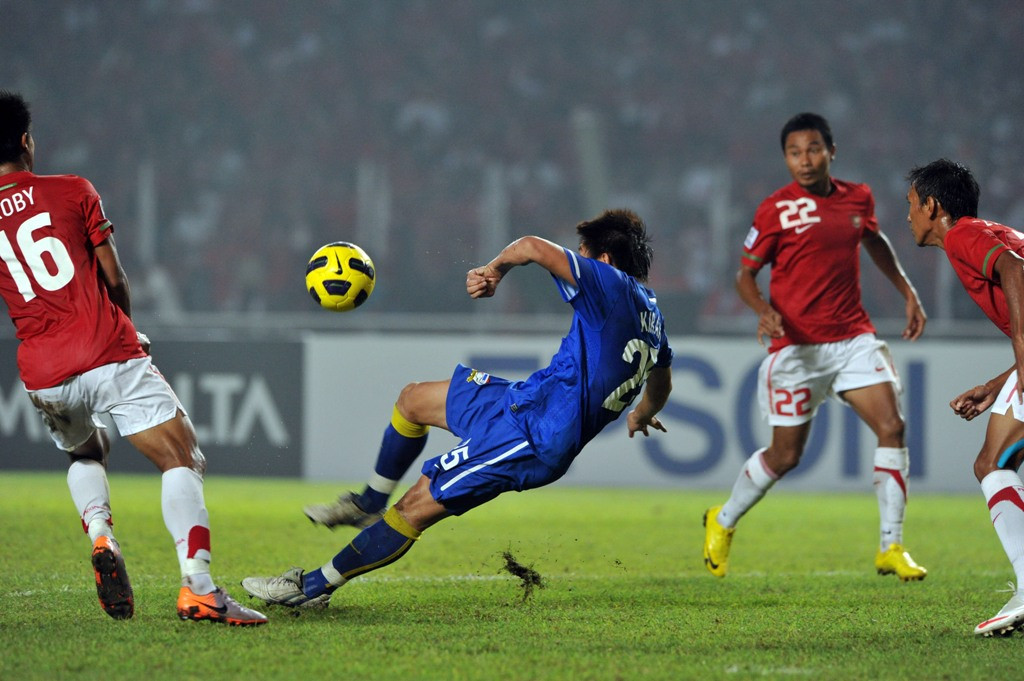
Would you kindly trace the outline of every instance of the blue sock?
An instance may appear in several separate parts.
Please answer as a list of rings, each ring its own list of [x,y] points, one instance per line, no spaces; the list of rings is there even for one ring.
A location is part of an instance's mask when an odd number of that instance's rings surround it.
[[[350,579],[394,562],[403,556],[420,536],[420,532],[411,527],[392,506],[385,515],[383,519],[363,530],[332,559],[330,567],[337,573],[333,585],[323,571],[324,567],[305,573],[303,577],[302,592],[312,598],[325,593],[330,593]]]
[[[327,593],[332,593],[336,587],[329,585],[320,568],[310,572],[304,572],[301,589],[305,595],[311,598]]]
[[[374,472],[382,478],[398,482],[425,449],[427,428],[422,426],[415,426],[402,419],[398,424],[405,432],[416,434],[412,436],[399,432],[395,426],[396,419],[401,419],[396,413],[384,432]],[[368,513],[378,512],[386,506],[392,490],[380,491],[367,486],[356,500],[357,505]]]

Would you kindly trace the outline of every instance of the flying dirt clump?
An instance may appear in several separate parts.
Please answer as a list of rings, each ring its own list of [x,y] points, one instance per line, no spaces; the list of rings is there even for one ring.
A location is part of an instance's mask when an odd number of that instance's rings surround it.
[[[531,597],[535,588],[545,588],[541,575],[530,566],[523,565],[508,551],[504,551],[502,555],[505,563],[501,570],[507,572],[520,579],[520,585],[523,590],[523,594],[522,601],[525,601]]]

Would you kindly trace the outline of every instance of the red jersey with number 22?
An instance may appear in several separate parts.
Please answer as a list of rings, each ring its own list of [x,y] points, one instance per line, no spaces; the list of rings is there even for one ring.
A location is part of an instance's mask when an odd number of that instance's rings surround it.
[[[0,290],[21,342],[18,349],[18,367],[22,381],[29,391],[54,386],[69,378],[105,364],[145,356],[130,318],[111,301],[100,278],[94,247],[106,241],[114,228],[104,216],[99,196],[89,181],[73,175],[41,176],[24,170],[0,176]]]
[[[1004,225],[972,217],[961,217],[947,233],[944,245],[947,256],[966,291],[985,313],[1006,335],[1010,336],[1010,316],[1002,288],[994,281],[994,264],[1002,253],[1010,251],[1024,257],[1024,235]]]
[[[744,243],[741,263],[757,272],[765,265],[771,265],[769,295],[771,304],[782,316],[785,335],[771,341],[770,351],[774,352],[788,345],[813,344],[842,340],[875,330],[861,301],[860,276],[860,243],[865,233],[878,231],[873,198],[869,186],[832,179],[835,189],[828,197],[810,194],[795,181],[776,191],[763,201],[756,212],[753,225]]]

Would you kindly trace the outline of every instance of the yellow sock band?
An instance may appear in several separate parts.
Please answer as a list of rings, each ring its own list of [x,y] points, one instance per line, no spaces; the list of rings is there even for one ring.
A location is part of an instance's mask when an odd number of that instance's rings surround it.
[[[421,532],[412,527],[401,515],[393,505],[384,514],[383,519],[387,525],[404,536],[412,540],[416,540],[420,537]]]
[[[425,436],[429,430],[429,426],[412,423],[403,417],[400,413],[396,404],[393,410],[391,421],[392,427],[401,435],[408,438],[417,438]]]

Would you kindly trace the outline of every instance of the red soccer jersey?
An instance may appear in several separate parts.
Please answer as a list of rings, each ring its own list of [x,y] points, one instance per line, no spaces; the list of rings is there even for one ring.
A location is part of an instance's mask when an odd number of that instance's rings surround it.
[[[743,265],[758,271],[767,264],[771,265],[769,296],[771,304],[782,316],[785,335],[771,341],[770,351],[774,352],[788,345],[821,343],[842,340],[875,330],[861,302],[860,275],[860,242],[866,231],[878,232],[872,193],[868,186],[832,179],[835,189],[828,198],[811,194],[794,182],[776,191],[762,202],[756,212],[753,225],[745,241],[741,261]]]
[[[99,265],[92,249],[106,240],[114,229],[103,213],[99,196],[89,181],[75,176],[40,176],[24,170],[0,176],[0,293],[5,300],[19,340],[18,365],[22,381],[29,390],[51,387],[98,366],[144,355],[131,320],[111,300],[99,277]]]
[[[1003,291],[993,278],[995,261],[1003,252],[1012,251],[1024,257],[1024,235],[1004,225],[972,217],[961,217],[946,234],[944,248],[953,268],[968,293],[984,312],[1006,335],[1010,336],[1010,316]]]

